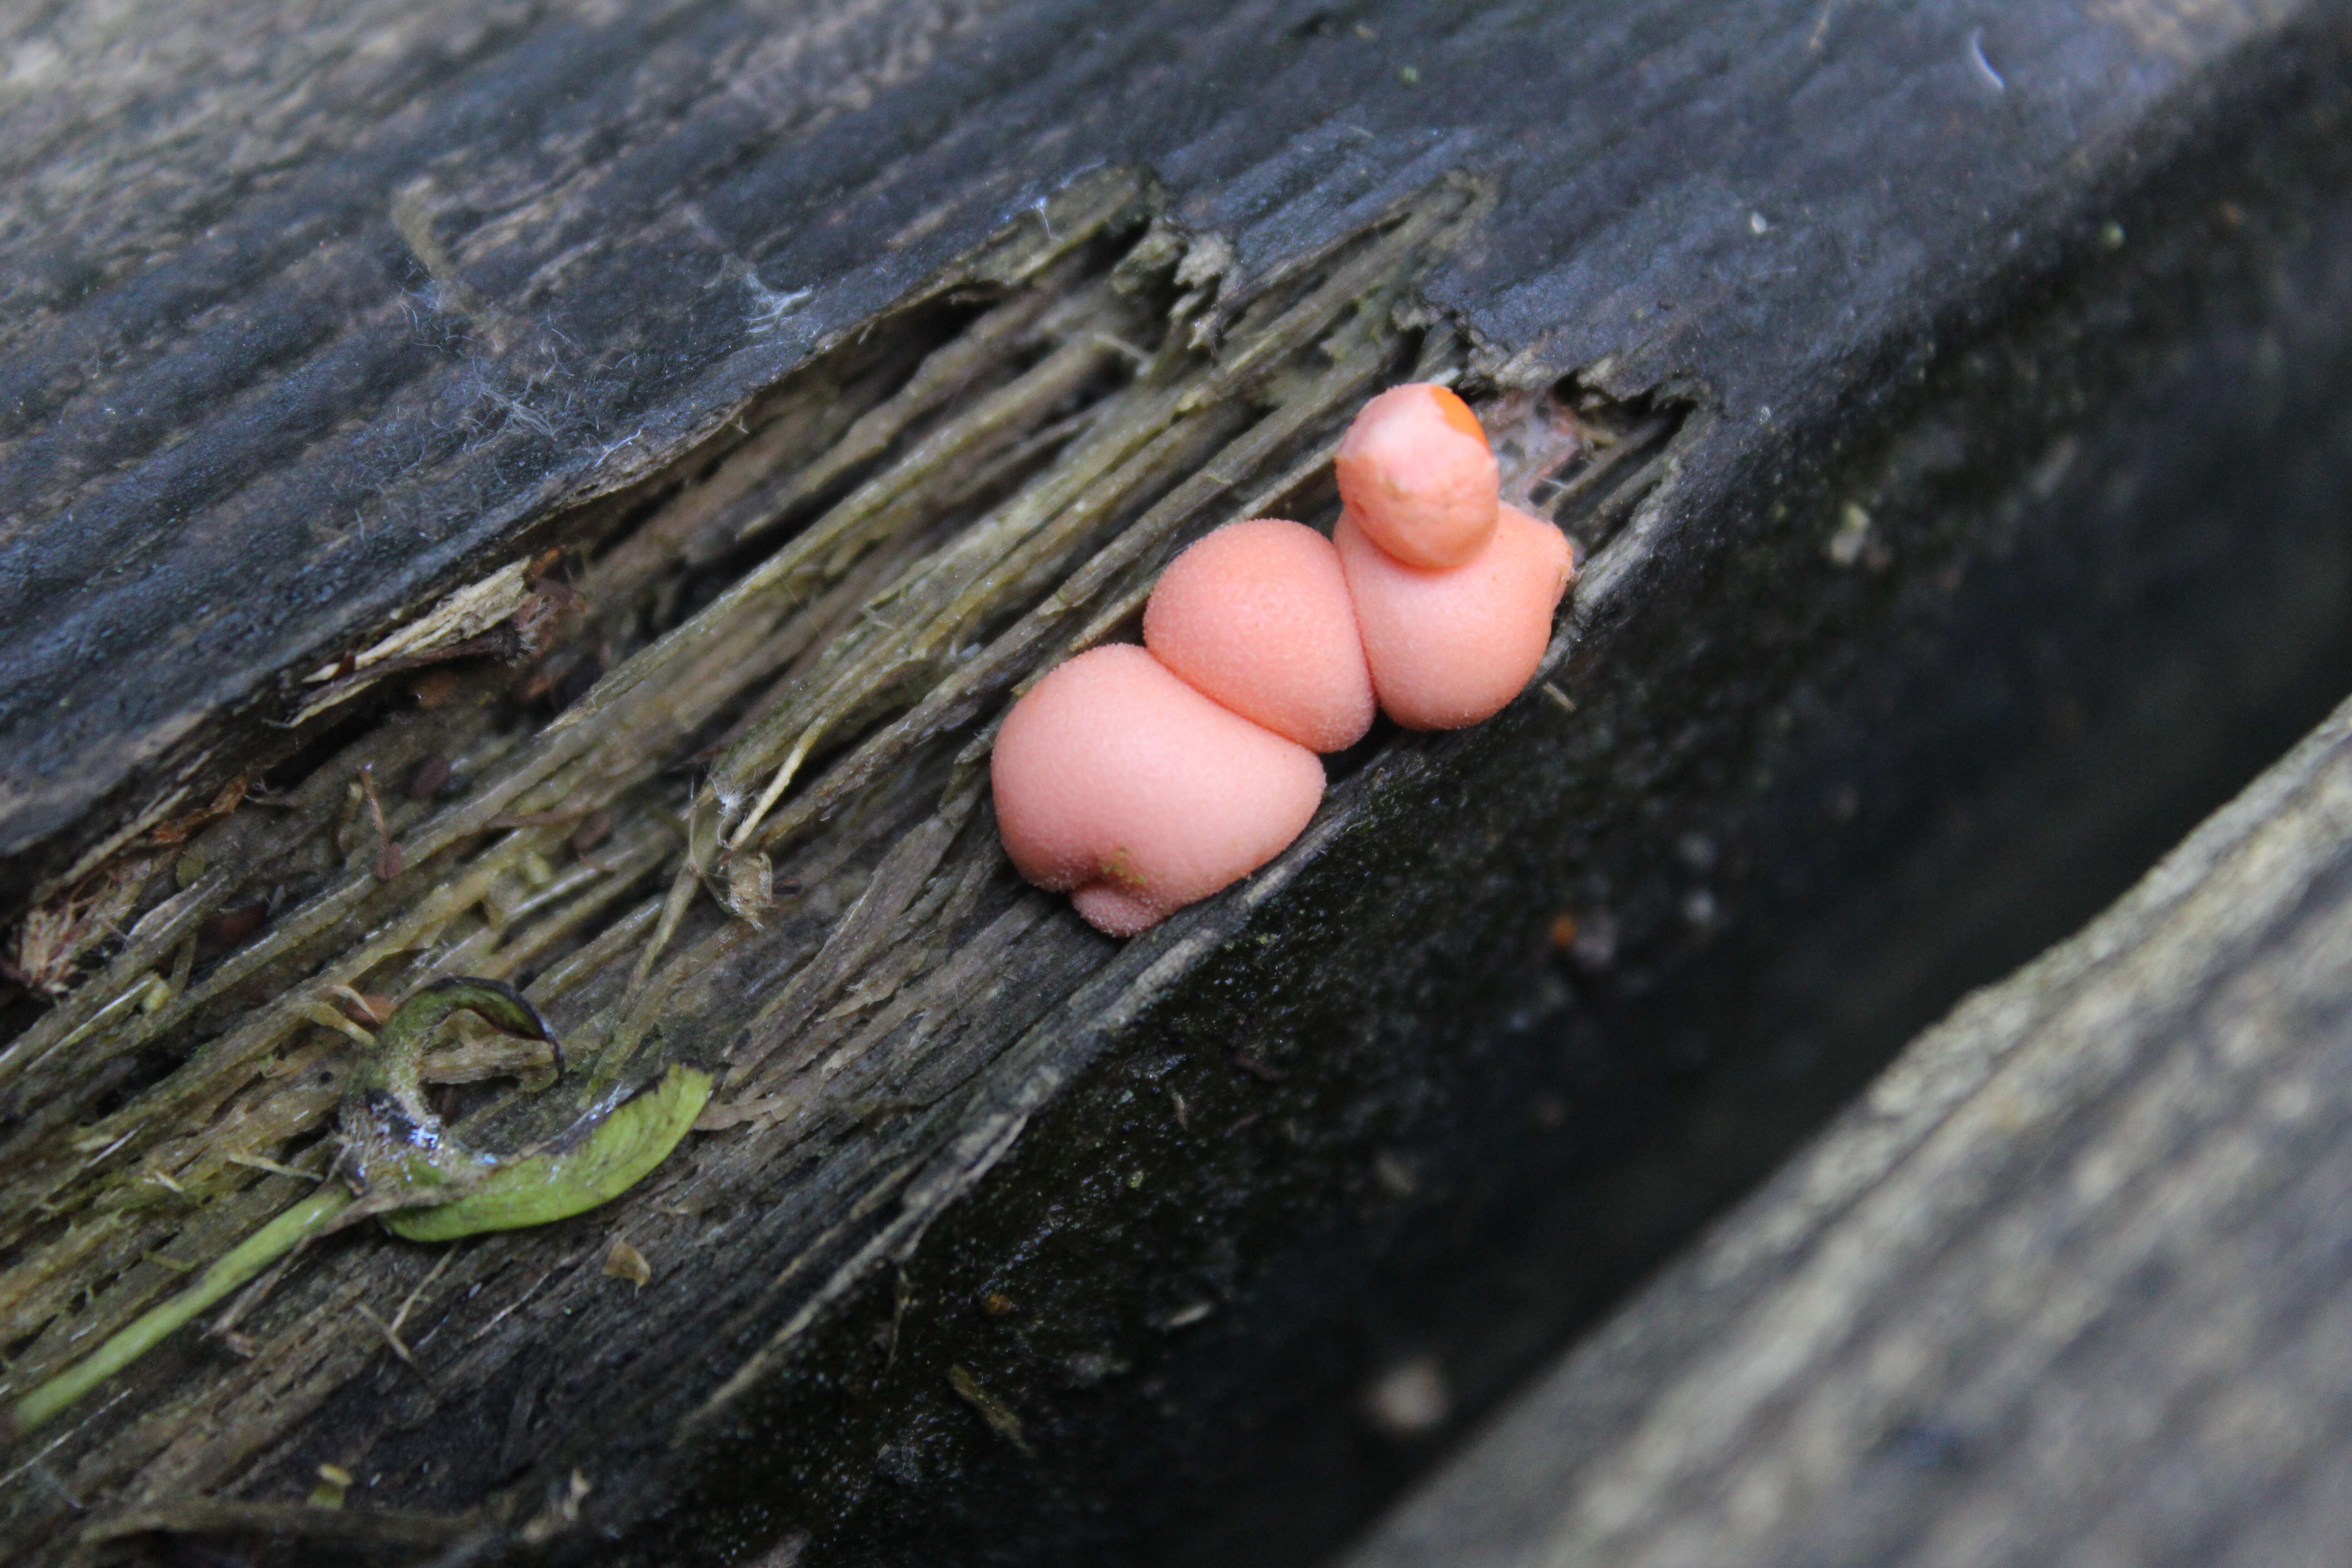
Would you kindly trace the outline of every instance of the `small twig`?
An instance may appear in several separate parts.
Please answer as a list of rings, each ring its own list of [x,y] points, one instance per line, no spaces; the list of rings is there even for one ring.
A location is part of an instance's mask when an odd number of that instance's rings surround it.
[[[404,869],[404,858],[398,845],[390,835],[373,776],[373,763],[360,767],[358,776],[379,842],[378,850],[373,864],[373,873],[379,881],[389,882],[400,877]]]
[[[248,791],[240,804],[274,810],[297,811],[304,809],[306,804],[299,798],[272,795],[257,791]]]
[[[422,1379],[425,1375],[407,1346],[402,1340],[395,1326],[387,1322],[364,1302],[353,1302],[353,1310],[377,1329],[394,1355]]]
[[[391,1017],[391,1008],[383,999],[370,996],[360,992],[347,981],[338,981],[326,987],[329,993],[349,1001],[368,1026],[380,1027]]]
[[[968,1370],[961,1365],[950,1365],[946,1375],[952,1390],[977,1411],[988,1426],[1013,1444],[1023,1455],[1034,1458],[1034,1451],[1026,1440],[1020,1417],[1005,1402],[987,1391]]]
[[[363,1047],[371,1047],[375,1043],[373,1034],[326,1002],[313,998],[299,1008],[301,1015],[320,1026],[343,1034]]]
[[[407,1295],[392,1321],[391,1329],[395,1334],[404,1323],[410,1312],[425,1291],[448,1266],[457,1255],[457,1249],[452,1247],[446,1250],[432,1268]]]
[[[412,1310],[436,1279],[441,1275],[457,1255],[457,1248],[446,1248],[434,1266],[406,1296],[390,1321],[386,1322],[364,1302],[353,1302],[354,1309],[379,1330],[393,1352],[430,1388],[435,1381],[417,1361],[411,1348],[402,1338],[402,1331]]]
[[[886,1351],[886,1358],[882,1374],[887,1375],[895,1363],[904,1318],[914,1299],[911,1279],[903,1265],[896,1268],[893,1309]]]
[[[325,1171],[307,1171],[257,1156],[235,1153],[230,1153],[222,1157],[228,1163],[275,1174],[313,1182],[324,1179]]]

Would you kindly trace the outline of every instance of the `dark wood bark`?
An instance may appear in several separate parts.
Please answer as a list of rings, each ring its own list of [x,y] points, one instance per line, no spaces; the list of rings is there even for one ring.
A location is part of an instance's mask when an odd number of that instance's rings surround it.
[[[1346,1561],[1359,1568],[1544,1563],[1900,1564],[2108,1560],[2189,1564],[2331,1562],[2352,1537],[2341,1480],[2347,1460],[2346,1314],[2347,1062],[2343,958],[2352,948],[2347,843],[2352,822],[2352,710],[2342,711],[2200,829],[2099,921],[2000,984],[1979,992],[1913,1045],[1818,1142],[1532,1391]]]
[[[17,1462],[4,1498],[24,1551],[237,1533],[400,1556],[436,1534],[457,1560],[738,1561],[801,1538],[825,1560],[1302,1560],[1358,1521],[1427,1451],[1363,1426],[1352,1395],[1384,1366],[1430,1357],[1473,1411],[1766,1168],[1943,997],[2057,935],[2336,691],[2352,581],[2337,509],[2347,350],[2344,9],[1789,5],[843,7],[180,13],[133,40],[28,20],[29,90],[1,109],[17,200],[0,463],[0,842],[11,890],[58,932],[61,998],[0,1057],[0,1312],[21,1390],[301,1188],[248,1162],[319,1159],[342,1046],[305,1010],[335,981],[388,994],[451,967],[526,981],[584,1054],[722,1068],[724,1121],[612,1209],[445,1252],[352,1235],[280,1287],[240,1363],[189,1335]],[[1592,551],[1541,689],[1477,731],[1368,744],[1301,845],[1246,887],[1118,947],[1010,877],[971,768],[1009,693],[1070,647],[1115,631],[1171,549],[1244,508],[1328,514],[1322,456],[1365,389],[1414,373],[1458,377],[1504,441],[1510,482]],[[754,867],[708,851],[804,735],[815,740],[767,829],[777,900],[757,926],[720,907]],[[295,1510],[322,1462],[365,1478],[341,1511]],[[601,1269],[615,1239],[654,1262],[642,1293]],[[363,767],[391,807],[389,858],[357,805]],[[1477,1272],[1502,1255],[1539,1260],[1532,1286]]]
[[[656,468],[818,347],[856,332],[1019,215],[1089,170],[1148,171],[1186,226],[1226,238],[1239,289],[1350,234],[1450,170],[1467,169],[1511,194],[1428,289],[1527,384],[1577,371],[1614,390],[1687,377],[1735,417],[1797,419],[1849,391],[1840,369],[1926,327],[1958,280],[2046,258],[2056,234],[2035,201],[2072,156],[2128,141],[2142,158],[2173,132],[2155,107],[2271,23],[2253,10],[2122,6],[2097,19],[2030,7],[1982,30],[1956,12],[1904,19],[1797,1],[1711,10],[1283,6],[746,7],[684,5],[610,16],[453,5],[253,15],[228,5],[129,27],[27,15],[5,142],[15,188],[0,440],[5,777],[0,849],[25,890],[127,818],[170,814],[236,771],[246,725],[299,710],[282,682],[369,644],[386,623],[520,552],[562,503]]]

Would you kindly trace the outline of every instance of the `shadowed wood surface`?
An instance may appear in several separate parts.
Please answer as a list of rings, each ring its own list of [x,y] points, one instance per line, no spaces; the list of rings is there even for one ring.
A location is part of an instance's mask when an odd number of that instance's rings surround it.
[[[1222,237],[1235,292],[1327,247],[1450,170],[1470,169],[1515,193],[1427,290],[1529,384],[1578,369],[1613,390],[1690,376],[1752,433],[1762,405],[1801,420],[1893,331],[1923,331],[1946,290],[2051,242],[2041,192],[2123,141],[2146,156],[2167,133],[2150,111],[2207,61],[2276,22],[2256,5],[2023,6],[1986,22],[1958,5],[1904,14],[1806,0],[1720,7],[1251,4],[1199,7],[1080,4],[428,7],[20,13],[0,132],[8,173],[0,384],[0,857],[16,898],[71,868],[92,843],[184,810],[238,771],[257,724],[299,710],[289,680],[371,644],[385,623],[521,554],[560,505],[656,468],[820,347],[862,329],[1014,217],[1091,169],[1147,171],[1186,226]]]
[[[6,886],[37,904],[54,1000],[0,1049],[0,1301],[16,1391],[58,1367],[314,1181],[347,1045],[326,1010],[454,972],[515,979],[549,1010],[591,1085],[688,1059],[728,1075],[706,1135],[610,1211],[437,1250],[354,1234],[295,1274],[245,1328],[248,1358],[188,1335],[14,1461],[1,1499],[25,1549],[238,1532],[389,1554],[736,1562],[796,1538],[843,1563],[997,1550],[1033,1560],[1215,1561],[1254,1540],[1289,1562],[1330,1542],[1426,1451],[1360,1458],[1349,1391],[1395,1343],[1318,1349],[1393,1258],[1433,1259],[1474,1166],[1501,1207],[1569,1164],[1633,1202],[1459,1390],[1469,1409],[1733,1193],[1853,1081],[1902,1008],[2022,938],[1956,921],[1832,1068],[1770,1068],[1781,1124],[1724,1134],[1738,1076],[1671,1089],[1698,1019],[1654,1000],[1730,973],[1790,906],[1871,918],[1862,865],[2014,756],[2013,795],[2093,754],[2123,763],[2037,831],[2089,890],[2291,717],[2338,652],[2352,575],[2320,492],[2340,467],[2334,426],[2297,416],[2342,387],[2343,11],[2336,5],[1854,9],[1808,3],[1720,7],[1184,6],[344,13],[311,26],[225,7],[118,37],[98,22],[26,22],[12,58],[12,425],[0,430]],[[1386,733],[1340,763],[1318,825],[1265,876],[1122,948],[1016,884],[996,849],[975,767],[1003,702],[1065,651],[1121,631],[1159,561],[1244,510],[1328,517],[1328,446],[1366,390],[1411,374],[1458,379],[1496,430],[1511,483],[1593,552],[1539,689],[1487,728],[1436,741]],[[1298,1420],[1329,1500],[1305,1507],[1238,1475]],[[1628,1091],[1700,1109],[1630,1152]],[[341,1510],[298,1509],[324,1462],[365,1477]],[[1909,698],[1958,668],[1977,681],[1933,723]],[[2096,746],[2036,773],[2042,717]],[[446,1079],[525,1067],[458,1041]],[[1518,985],[1550,1041],[1489,1015]],[[654,1266],[643,1290],[605,1267],[619,1241]],[[546,1110],[488,1101],[509,1131]]]
[[[1346,1560],[1353,1568],[1563,1564],[2317,1563],[2340,1560],[2352,1531],[2342,1480],[2352,1457],[2352,1323],[2345,1296],[2352,1174],[2352,709],[2346,709],[2200,829],[2084,932],[1964,1004],[1911,1047],[1822,1139],[1541,1383]]]

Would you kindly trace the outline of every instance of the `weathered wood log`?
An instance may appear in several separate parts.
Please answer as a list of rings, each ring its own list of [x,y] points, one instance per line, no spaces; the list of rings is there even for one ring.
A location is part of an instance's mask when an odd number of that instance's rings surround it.
[[[0,1054],[0,1319],[20,1392],[308,1188],[345,1047],[318,1016],[337,984],[390,995],[437,973],[527,982],[579,1059],[621,1076],[684,1058],[725,1068],[723,1113],[643,1191],[543,1230],[428,1249],[346,1237],[243,1324],[242,1361],[192,1336],[11,1462],[4,1504],[27,1556],[164,1534],[317,1541],[400,1559],[436,1535],[452,1560],[736,1560],[812,1534],[843,1562],[973,1554],[1301,1558],[1361,1517],[1413,1458],[1359,1426],[1351,1393],[1402,1346],[1383,1342],[1381,1289],[1477,1251],[1424,1233],[1522,1205],[1566,1168],[1611,1234],[1475,1358],[1475,1314],[1413,1309],[1462,1408],[1489,1396],[1777,1154],[1865,1072],[1938,984],[2030,951],[2227,784],[2248,745],[2306,723],[2334,674],[2352,576],[2326,487],[2346,384],[2344,13],[2023,5],[1981,24],[1838,6],[346,14],[268,37],[230,5],[140,24],[148,60],[181,60],[169,84],[109,70],[118,38],[27,26],[19,76],[0,827],[12,895],[32,901],[17,966],[65,993]],[[1591,549],[1550,686],[1484,731],[1345,758],[1328,811],[1294,852],[1245,888],[1126,948],[1022,890],[994,847],[973,767],[1003,702],[1065,650],[1114,634],[1184,539],[1245,509],[1328,512],[1322,458],[1355,398],[1407,374],[1456,378],[1503,437],[1512,483]],[[1793,1067],[1706,989],[1783,978],[1823,951],[1863,978],[1817,1009],[1824,1059]],[[1912,858],[1983,902],[1853,939],[1906,894],[1903,858],[1955,801],[1987,808]],[[1962,862],[2015,821],[2051,835],[1970,881]],[[1258,1479],[1305,1433],[1319,1501]],[[363,1479],[340,1510],[294,1507],[331,1463]],[[642,1292],[603,1265],[625,1240],[655,1270]],[[2044,786],[2099,760],[2070,811]]]
[[[2117,1560],[2150,1564],[2336,1561],[2352,1537],[2343,1490],[2347,1406],[2344,1258],[2351,1249],[2345,960],[2352,952],[2352,707],[2347,707],[2169,856],[2105,916],[2005,982],[1974,994],[1914,1045],[1819,1142],[1538,1386],[1346,1561],[1360,1568],[1454,1564],[1779,1563],[1861,1564]]]

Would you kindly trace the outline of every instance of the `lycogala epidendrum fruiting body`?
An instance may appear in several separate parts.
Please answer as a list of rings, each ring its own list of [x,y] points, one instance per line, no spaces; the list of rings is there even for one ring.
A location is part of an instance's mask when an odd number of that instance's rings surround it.
[[[1450,390],[1419,384],[1381,394],[1358,416],[1338,451],[1343,512],[1331,541],[1293,521],[1257,518],[1220,528],[1189,548],[1161,575],[1143,615],[1146,647],[1098,647],[1053,671],[1013,707],[995,740],[992,773],[1000,833],[1018,870],[1038,887],[1068,891],[1080,916],[1111,935],[1131,935],[1255,871],[1286,848],[1314,816],[1325,780],[1316,752],[1346,749],[1368,731],[1376,706],[1406,728],[1436,731],[1478,722],[1511,702],[1538,667],[1549,639],[1552,615],[1572,574],[1570,546],[1555,526],[1499,504],[1497,468],[1475,416]]]
[[[1360,412],[1338,448],[1334,468],[1342,500],[1366,535],[1386,553],[1412,566],[1436,568],[1463,564],[1481,551],[1495,528],[1498,501],[1498,468],[1482,428],[1469,407],[1450,389],[1429,384],[1408,384],[1381,392]]]
[[[1559,528],[1506,506],[1485,549],[1465,564],[1434,571],[1404,564],[1373,545],[1351,512],[1343,514],[1333,539],[1347,576],[1379,704],[1392,720],[1412,730],[1443,730],[1475,724],[1499,711],[1525,688],[1549,646],[1552,615],[1571,577],[1571,552]]]
[[[1130,935],[1237,880],[1272,859],[1303,830],[1320,800],[1325,777],[1314,752],[1224,708],[1185,684],[1142,647],[1118,644],[1090,650],[1049,673],[1009,713],[993,745],[992,780],[998,826],[1008,853],[1024,877],[1043,889],[1069,891],[1080,915],[1110,935]]]
[[[1143,626],[1146,646],[1167,668],[1196,689],[1247,719],[1321,753],[1345,750],[1366,734],[1376,712],[1371,683],[1344,573],[1331,542],[1301,523],[1275,519],[1257,519],[1224,525],[1187,548],[1163,573],[1147,605]]]

